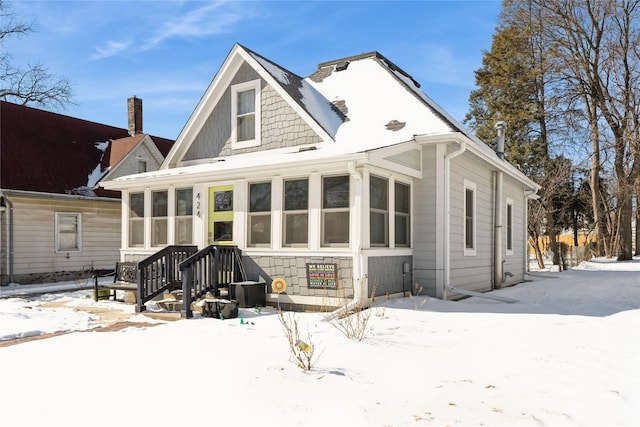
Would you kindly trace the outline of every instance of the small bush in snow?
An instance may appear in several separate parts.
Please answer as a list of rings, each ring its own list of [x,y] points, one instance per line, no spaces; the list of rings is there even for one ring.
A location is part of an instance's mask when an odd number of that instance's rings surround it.
[[[305,342],[300,337],[298,325],[298,319],[295,313],[291,312],[284,313],[282,310],[278,309],[278,316],[283,328],[288,341],[290,351],[295,363],[302,369],[310,371],[315,366],[318,357],[315,354],[315,347],[311,341],[311,337],[308,333]]]

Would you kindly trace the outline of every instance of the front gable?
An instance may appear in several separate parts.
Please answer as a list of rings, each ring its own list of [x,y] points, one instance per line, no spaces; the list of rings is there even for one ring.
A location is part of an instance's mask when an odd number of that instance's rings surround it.
[[[244,61],[220,98],[181,160],[184,163],[257,151],[281,148],[298,145],[312,144],[321,142],[321,138],[275,89],[248,64]],[[233,135],[233,93],[235,88],[255,83],[259,90],[259,134],[257,138],[258,143],[251,147],[235,147]]]
[[[162,154],[152,139],[150,135],[137,135],[139,136],[126,138],[111,141],[111,159],[109,159],[109,171],[100,179],[105,181],[123,176],[134,174],[147,171],[157,170],[162,163],[164,159]],[[127,144],[128,140],[132,140],[136,143],[131,147],[120,147],[124,152],[118,158],[114,158],[115,146],[119,144]],[[141,170],[141,162],[144,163],[144,170]],[[139,142],[134,140],[139,138]]]
[[[298,76],[285,70],[243,47],[236,44],[188,121],[162,167],[163,169],[208,162],[212,159],[246,153],[319,143],[333,140],[324,123],[318,123],[313,115],[309,113],[306,103],[320,99],[320,106],[311,106],[331,111],[333,123],[341,120],[339,114],[331,109],[331,104],[319,96],[311,86]],[[250,108],[247,115],[256,123],[255,137],[247,141],[237,135],[242,113],[239,109],[238,94],[245,91],[255,91],[255,109]]]

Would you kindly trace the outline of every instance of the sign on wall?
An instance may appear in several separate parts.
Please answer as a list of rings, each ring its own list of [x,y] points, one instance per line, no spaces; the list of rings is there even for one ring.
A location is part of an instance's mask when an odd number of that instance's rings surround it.
[[[333,263],[306,263],[308,288],[325,289],[337,289],[337,264]]]

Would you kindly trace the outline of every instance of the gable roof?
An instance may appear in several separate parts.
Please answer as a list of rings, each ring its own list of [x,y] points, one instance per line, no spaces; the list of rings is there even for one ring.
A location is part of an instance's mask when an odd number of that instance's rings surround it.
[[[29,191],[60,194],[92,195],[90,190],[104,175],[109,166],[121,160],[136,144],[131,145],[140,135],[129,137],[128,130],[75,118],[4,101],[0,101],[0,189]],[[174,141],[163,138],[152,137],[163,156],[168,153]],[[121,138],[132,141],[112,147],[111,140]]]
[[[492,149],[482,142],[420,90],[420,85],[408,74],[378,52],[373,52],[318,64],[318,69],[308,77],[303,78],[237,43],[227,57],[180,134],[172,150],[159,170],[135,177],[122,177],[117,179],[120,183],[108,184],[112,188],[121,188],[124,181],[191,174],[224,173],[235,170],[239,173],[268,165],[275,168],[297,163],[329,161],[341,157],[360,158],[404,143],[407,150],[415,149],[415,144],[430,143],[457,143],[490,163],[493,168],[504,170],[528,187],[537,189],[537,184],[530,180],[515,167],[500,159]],[[320,137],[321,141],[311,147],[297,146],[230,155],[223,158],[203,159],[202,164],[181,165],[180,160],[196,137],[242,63],[248,64],[281,96]]]

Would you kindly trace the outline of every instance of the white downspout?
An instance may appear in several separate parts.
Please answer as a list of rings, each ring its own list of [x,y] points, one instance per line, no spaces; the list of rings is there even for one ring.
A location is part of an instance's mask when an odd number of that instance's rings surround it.
[[[0,198],[4,199],[7,205],[9,213],[8,216],[8,254],[9,284],[13,283],[14,279],[14,209],[13,204],[6,194],[0,193]]]
[[[499,169],[495,173],[495,199],[494,203],[495,215],[494,242],[494,289],[500,289],[504,280],[504,271],[502,251],[503,246],[502,242],[503,222],[502,202],[503,194],[503,171]],[[495,126],[497,130],[497,145],[496,152],[500,160],[504,160],[504,145],[506,124],[502,121],[498,121]]]
[[[324,320],[332,320],[352,310],[357,307],[363,307],[367,305],[369,301],[367,297],[367,281],[363,271],[362,246],[362,203],[363,181],[362,176],[357,171],[355,167],[355,163],[352,161],[348,163],[348,170],[355,183],[354,209],[353,210],[355,221],[351,221],[353,228],[351,235],[352,239],[353,259],[353,266],[352,273],[353,279],[354,295],[352,301],[325,316]]]
[[[444,199],[445,205],[444,209],[445,213],[444,217],[445,223],[445,235],[443,252],[444,254],[444,265],[445,279],[444,288],[442,294],[442,299],[447,300],[447,291],[451,291],[453,289],[450,285],[450,241],[451,237],[450,230],[450,184],[450,160],[462,154],[466,149],[466,141],[462,138],[458,149],[446,155],[444,159],[445,163],[444,168],[445,192]]]

